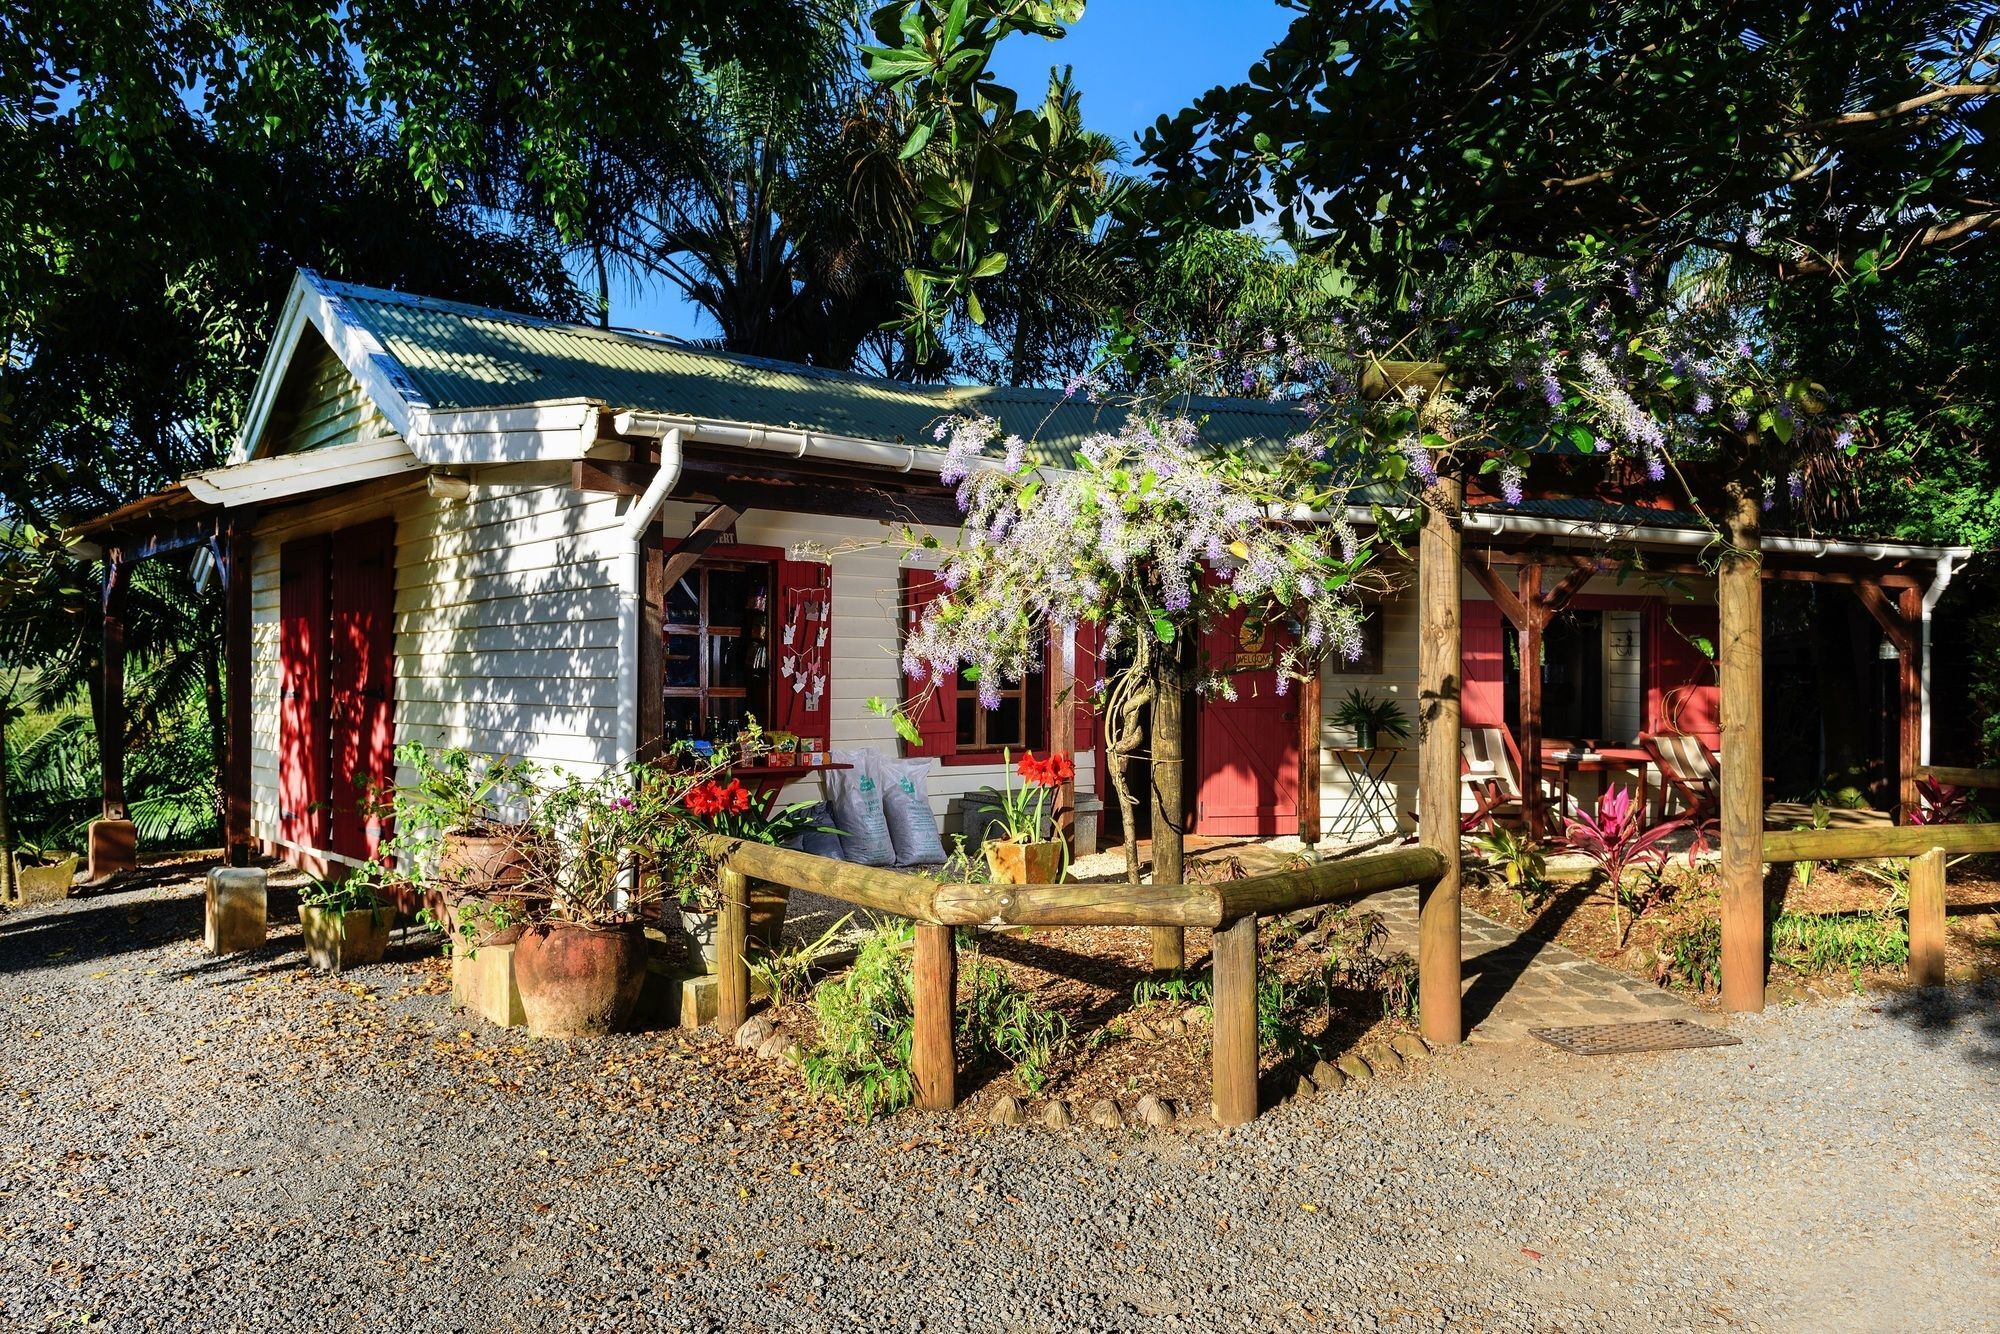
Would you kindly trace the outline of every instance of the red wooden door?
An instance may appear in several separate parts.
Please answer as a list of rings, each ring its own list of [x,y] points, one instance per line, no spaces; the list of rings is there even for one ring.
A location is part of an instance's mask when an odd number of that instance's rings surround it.
[[[1719,614],[1716,607],[1653,600],[1648,607],[1645,648],[1648,690],[1648,730],[1658,733],[1683,734],[1698,737],[1711,749],[1720,749],[1720,691],[1716,664],[1711,652],[1719,645]]]
[[[1505,726],[1505,660],[1509,627],[1493,602],[1467,600],[1461,606],[1461,726]]]
[[[330,758],[326,747],[328,704],[326,664],[328,577],[328,543],[324,536],[287,542],[280,553],[280,693],[278,727],[278,837],[298,847],[326,847]]]
[[[1297,684],[1281,696],[1274,664],[1287,636],[1282,621],[1248,618],[1240,610],[1220,620],[1203,634],[1202,646],[1205,670],[1225,673],[1237,696],[1233,701],[1217,696],[1204,697],[1196,708],[1195,805],[1194,833],[1217,835],[1267,836],[1296,831],[1298,802]]]
[[[330,653],[328,678],[332,851],[362,861],[372,856],[382,836],[380,809],[393,783],[393,660],[394,522],[386,519],[342,530],[331,539],[339,558],[333,563],[329,597]]]

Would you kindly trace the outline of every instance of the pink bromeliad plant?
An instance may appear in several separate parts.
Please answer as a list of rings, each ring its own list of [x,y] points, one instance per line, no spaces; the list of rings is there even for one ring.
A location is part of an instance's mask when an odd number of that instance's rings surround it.
[[[1612,786],[1600,796],[1595,811],[1580,810],[1566,819],[1566,835],[1572,846],[1593,860],[1606,877],[1611,893],[1613,926],[1623,947],[1630,926],[1621,926],[1619,905],[1627,872],[1638,865],[1656,873],[1669,860],[1670,852],[1663,843],[1687,822],[1676,819],[1648,827],[1642,822],[1632,789]]]

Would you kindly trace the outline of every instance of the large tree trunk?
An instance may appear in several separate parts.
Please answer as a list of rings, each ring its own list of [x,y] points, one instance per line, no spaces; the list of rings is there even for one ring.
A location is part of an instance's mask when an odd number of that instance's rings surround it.
[[[1183,706],[1185,646],[1179,640],[1161,647],[1154,659],[1152,700],[1153,882],[1156,886],[1184,883],[1185,799],[1184,772],[1185,737]],[[1156,927],[1152,928],[1153,966],[1156,971],[1175,971],[1185,967],[1185,931],[1175,927]]]

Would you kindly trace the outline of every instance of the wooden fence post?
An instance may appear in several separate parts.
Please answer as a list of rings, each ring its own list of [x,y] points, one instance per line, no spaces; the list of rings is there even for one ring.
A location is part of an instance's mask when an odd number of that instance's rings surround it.
[[[1461,512],[1465,482],[1456,471],[1441,472],[1426,503],[1419,553],[1419,830],[1421,843],[1445,859],[1440,877],[1419,890],[1419,990],[1422,1033],[1431,1043],[1455,1045],[1463,1040],[1460,893],[1461,831]]]
[[[1765,1002],[1766,957],[1764,867],[1763,704],[1760,493],[1755,485],[1739,479],[1729,484],[1725,524],[1727,540],[1718,575],[1721,737],[1720,820],[1721,846],[1721,989],[1724,1010],[1761,1012]]]
[[[721,900],[717,936],[718,995],[716,1029],[724,1035],[732,1035],[747,1019],[750,979],[746,953],[748,940],[748,881],[744,874],[725,866],[718,870],[719,888]]]
[[[1322,836],[1321,775],[1321,740],[1323,725],[1322,675],[1324,664],[1322,659],[1315,658],[1305,681],[1299,683],[1297,695],[1299,839],[1309,848],[1315,846]]]
[[[953,1028],[956,984],[955,946],[952,926],[919,923],[916,927],[912,985],[914,1012],[914,1030],[911,1061],[918,1106],[927,1110],[950,1111],[955,1105],[955,1057]]]
[[[1252,1121],[1258,1113],[1257,960],[1258,946],[1258,918],[1253,912],[1214,932],[1212,950],[1213,1039],[1212,1044],[1212,1114],[1219,1125],[1234,1126]]]
[[[1934,848],[1910,860],[1908,900],[1909,976],[1911,984],[1917,986],[1937,986],[1945,983],[1946,905],[1946,853],[1940,848]]]

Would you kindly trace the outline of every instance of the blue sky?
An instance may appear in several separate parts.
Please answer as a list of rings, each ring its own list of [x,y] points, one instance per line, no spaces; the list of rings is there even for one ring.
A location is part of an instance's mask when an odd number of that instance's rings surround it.
[[[1280,38],[1295,15],[1271,0],[1088,0],[1085,16],[1061,41],[1016,37],[1003,44],[995,58],[995,74],[1020,92],[1024,102],[1039,101],[1051,65],[1073,65],[1087,124],[1134,149],[1140,130],[1162,114],[1172,114],[1216,84],[1238,81],[1265,50]],[[691,336],[709,335],[715,331],[663,283],[637,293],[613,288],[612,322]]]

